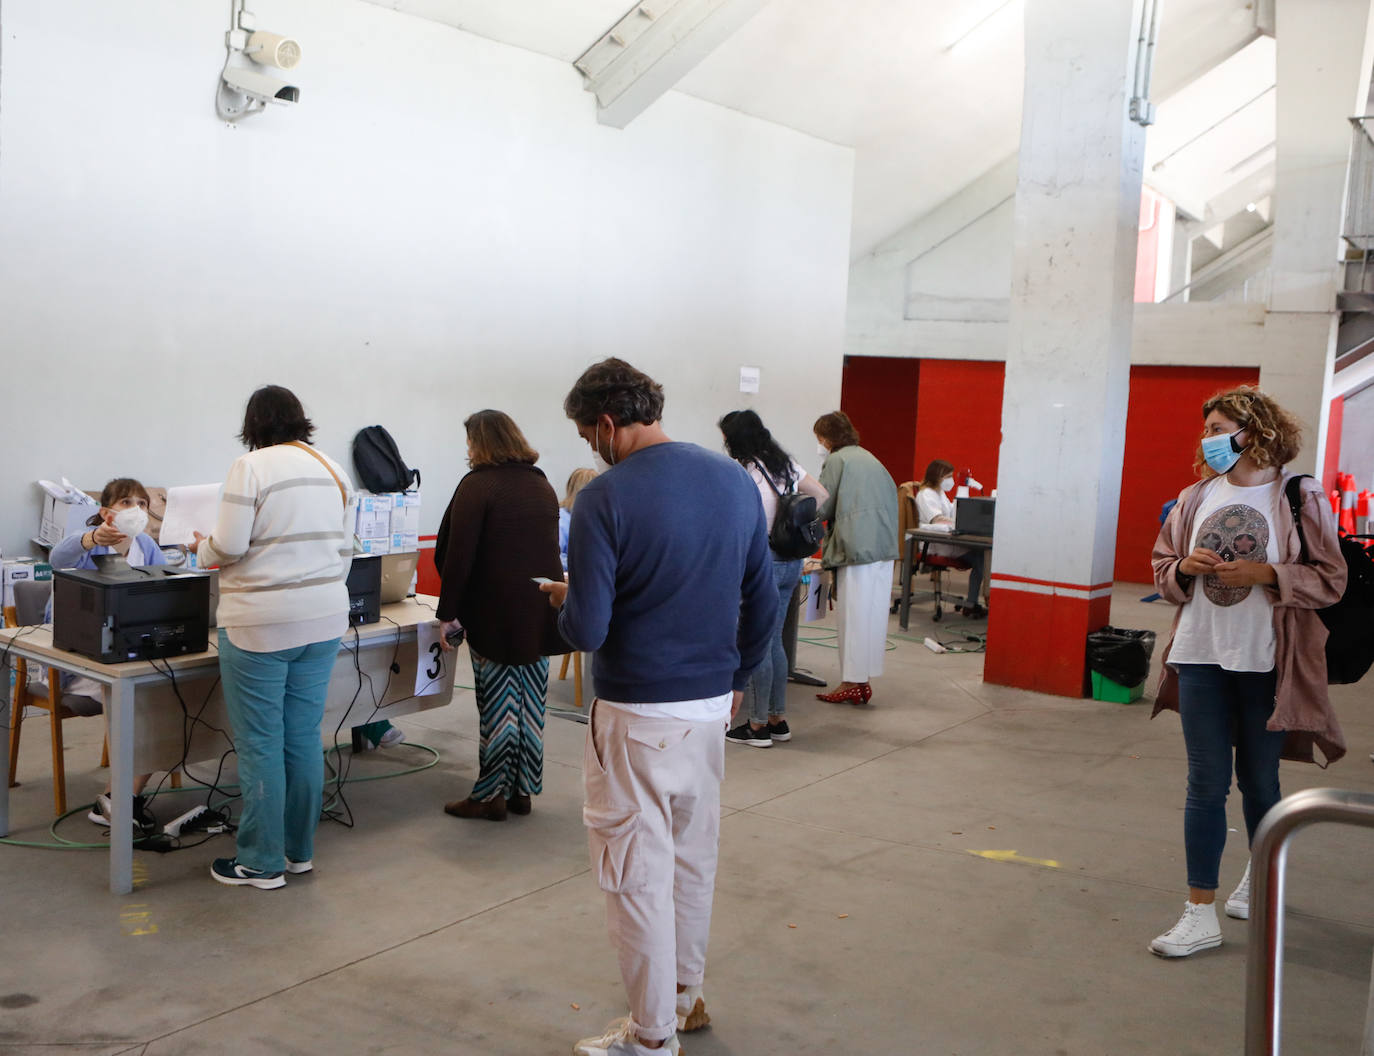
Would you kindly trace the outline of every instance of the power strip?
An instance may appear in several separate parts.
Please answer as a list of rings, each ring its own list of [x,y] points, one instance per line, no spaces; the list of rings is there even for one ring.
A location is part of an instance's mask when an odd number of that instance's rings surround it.
[[[176,838],[185,833],[199,832],[216,833],[224,831],[224,819],[220,813],[210,811],[203,805],[197,805],[165,825],[162,831],[169,837]]]
[[[924,644],[926,648],[935,653],[940,654],[948,652],[947,648],[931,637],[927,636],[924,640]]]

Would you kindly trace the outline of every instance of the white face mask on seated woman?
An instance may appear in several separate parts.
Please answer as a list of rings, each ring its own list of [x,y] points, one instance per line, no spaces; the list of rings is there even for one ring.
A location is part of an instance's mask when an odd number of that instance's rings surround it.
[[[132,538],[143,532],[148,522],[148,516],[147,511],[139,507],[132,507],[119,510],[113,518],[113,526],[125,536]]]
[[[942,479],[940,486],[941,492],[948,492],[954,487],[955,481],[953,476],[947,476]]]

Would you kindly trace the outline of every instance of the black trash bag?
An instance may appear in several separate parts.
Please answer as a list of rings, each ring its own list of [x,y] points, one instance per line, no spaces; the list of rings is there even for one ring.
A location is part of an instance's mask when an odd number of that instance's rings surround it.
[[[1156,636],[1154,631],[1124,629],[1106,626],[1087,635],[1087,662],[1090,669],[1125,687],[1134,687],[1144,681],[1148,674],[1150,658],[1154,647]]]

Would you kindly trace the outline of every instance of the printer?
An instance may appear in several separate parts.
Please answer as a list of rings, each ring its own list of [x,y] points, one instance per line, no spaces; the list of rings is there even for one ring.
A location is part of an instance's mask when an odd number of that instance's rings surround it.
[[[53,570],[53,643],[57,648],[81,654],[106,664],[203,652],[208,648],[210,575],[158,566],[127,567],[111,570]]]

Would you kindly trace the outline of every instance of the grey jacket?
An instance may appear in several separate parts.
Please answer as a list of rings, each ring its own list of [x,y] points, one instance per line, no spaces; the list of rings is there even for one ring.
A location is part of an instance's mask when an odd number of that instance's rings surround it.
[[[895,483],[881,463],[867,450],[853,444],[831,452],[822,467],[820,482],[830,497],[820,506],[820,516],[830,524],[823,544],[822,561],[827,568],[895,560],[898,555],[898,497]]]

